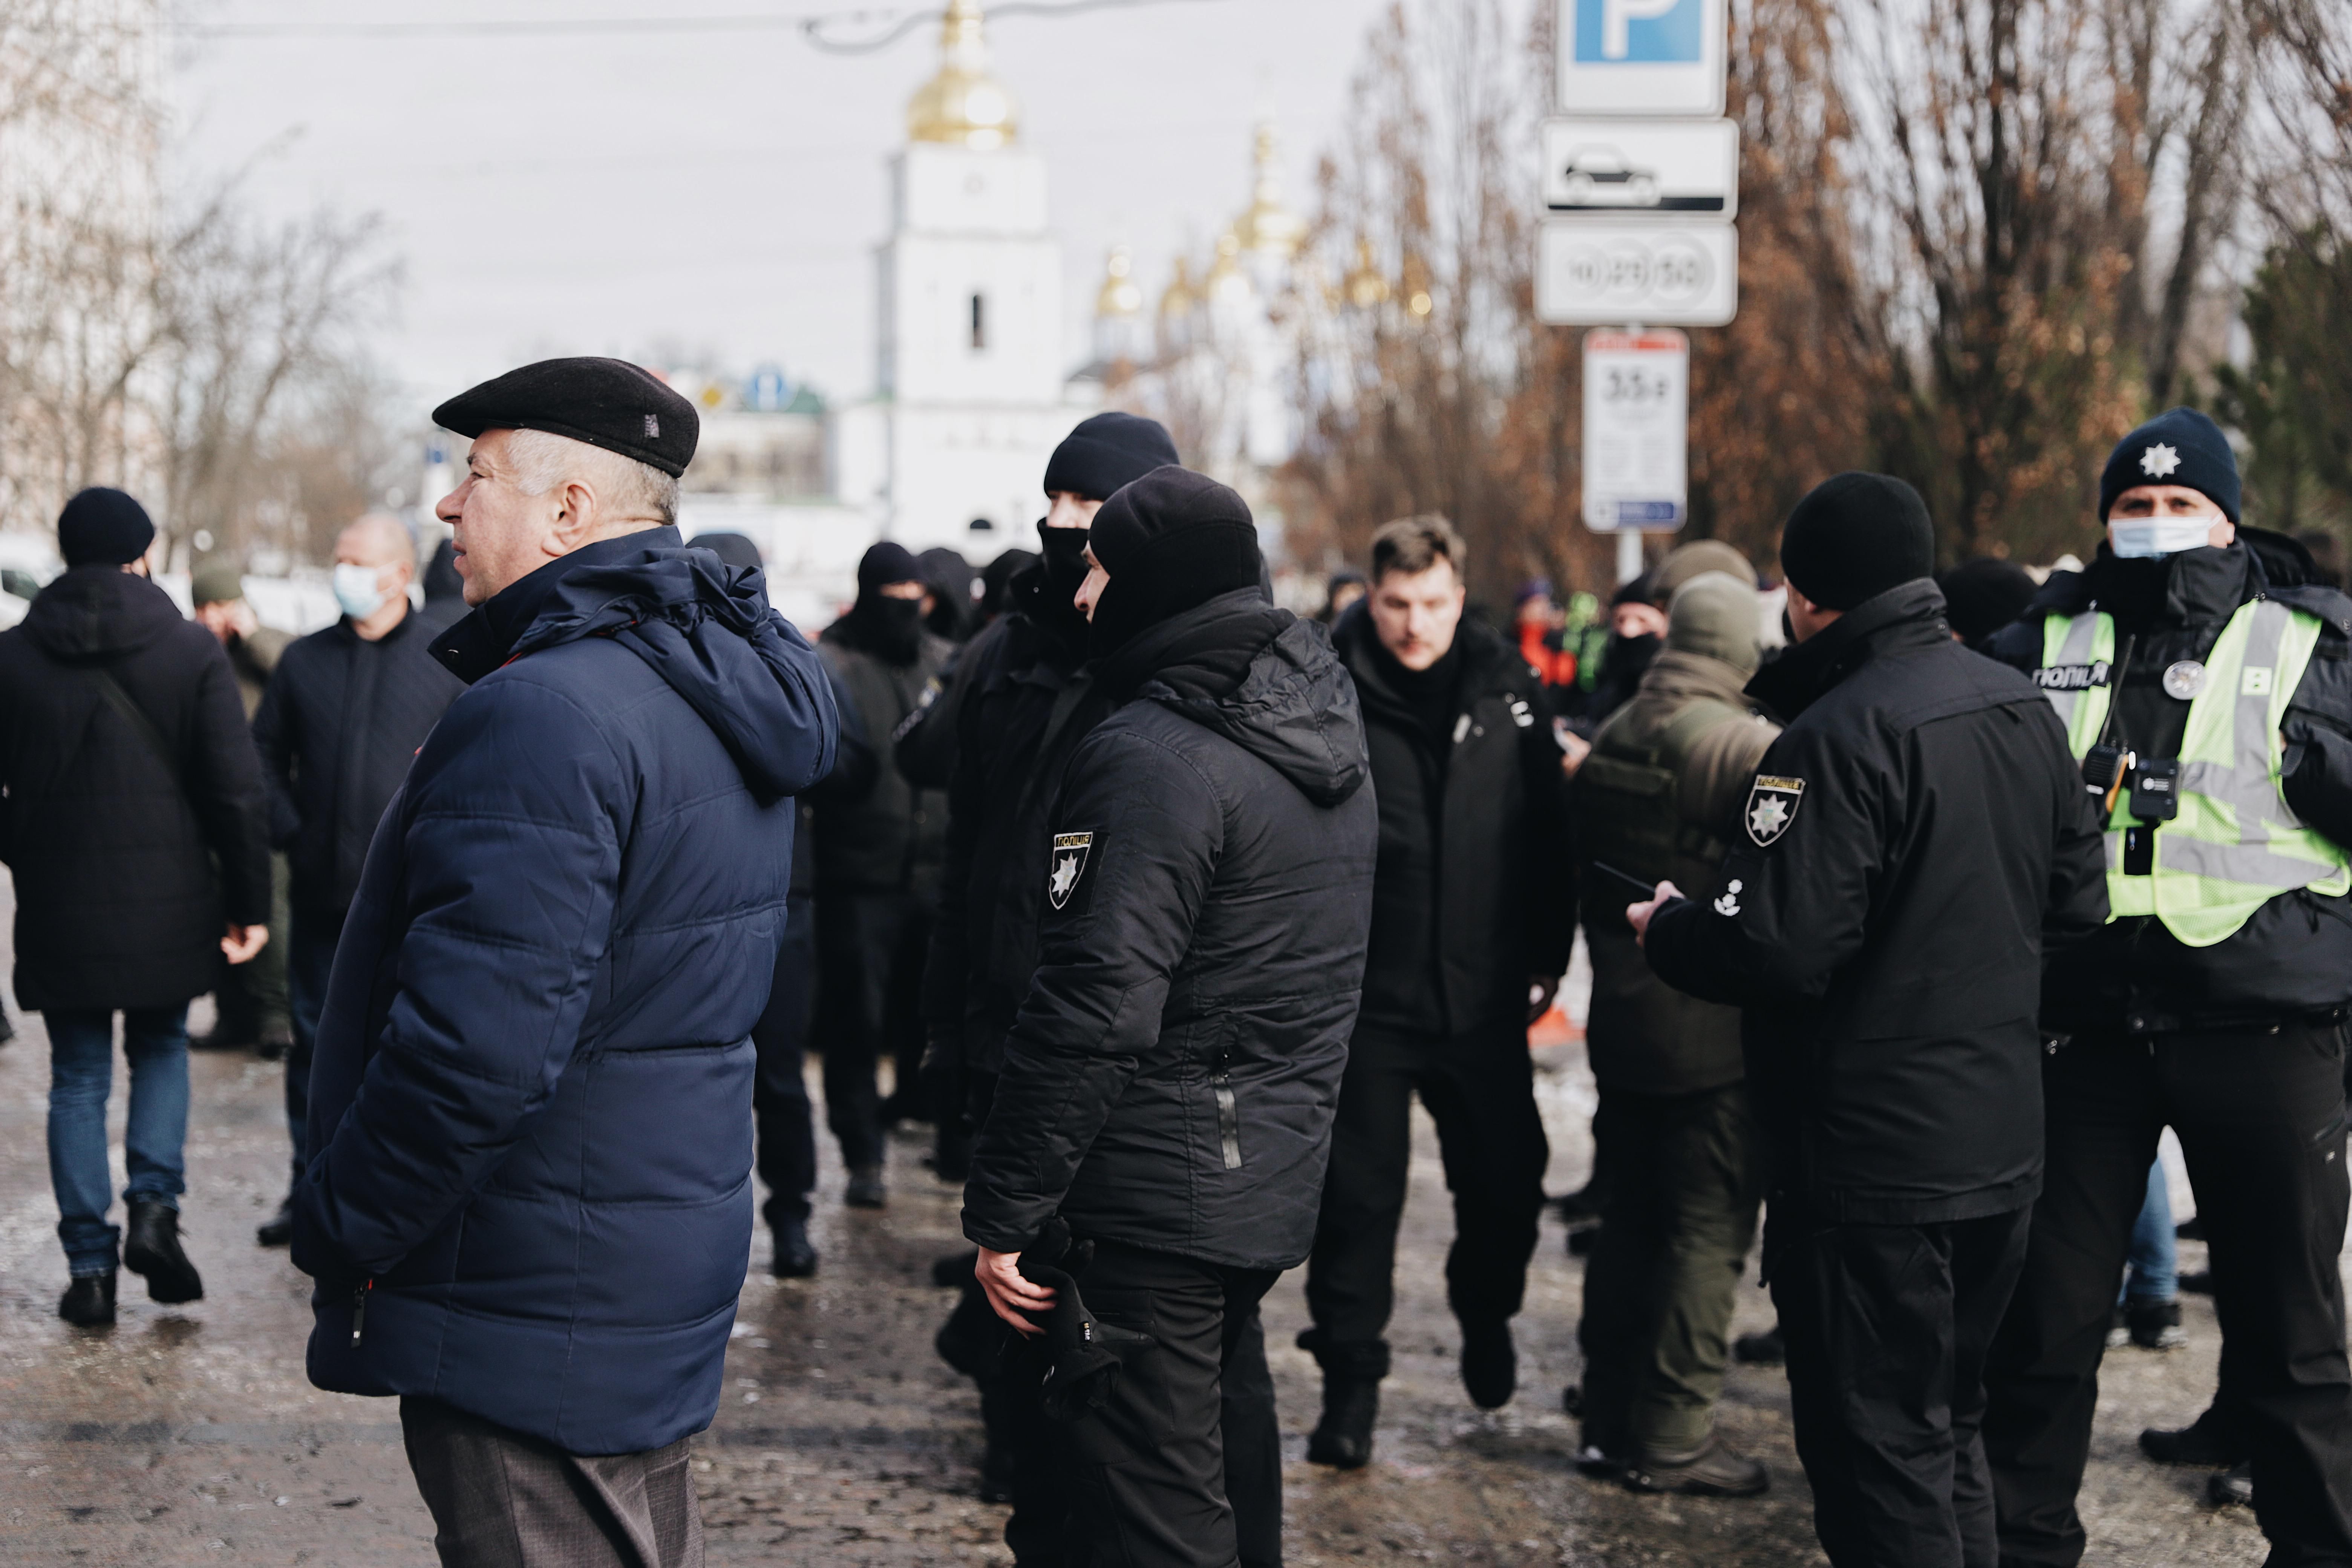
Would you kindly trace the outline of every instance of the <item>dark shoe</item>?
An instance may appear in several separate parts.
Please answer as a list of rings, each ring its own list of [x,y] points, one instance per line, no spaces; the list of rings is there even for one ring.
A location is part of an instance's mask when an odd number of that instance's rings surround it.
[[[178,1211],[156,1200],[133,1200],[129,1205],[129,1221],[123,1252],[123,1267],[146,1278],[150,1299],[163,1304],[179,1304],[201,1300],[205,1294],[200,1276],[183,1250],[178,1231]]]
[[[2252,1507],[2253,1503],[2253,1481],[2251,1462],[2242,1462],[2210,1478],[2206,1489],[2209,1501],[2215,1507],[2240,1506]]]
[[[116,1322],[116,1272],[110,1270],[101,1274],[73,1277],[60,1301],[58,1312],[61,1319],[77,1327],[110,1326]]]
[[[1769,1489],[1769,1475],[1764,1465],[1738,1454],[1716,1434],[1712,1434],[1696,1448],[1678,1454],[1645,1448],[1624,1473],[1624,1483],[1634,1491],[1705,1497],[1740,1498],[1760,1496]]]
[[[1509,1403],[1516,1389],[1516,1352],[1507,1320],[1494,1320],[1475,1323],[1464,1322],[1460,1365],[1463,1383],[1474,1404],[1482,1409],[1497,1409]]]
[[[2209,1410],[2189,1426],[2179,1429],[2144,1429],[2139,1436],[2139,1446],[2148,1458],[2162,1464],[2219,1468],[2240,1464],[2249,1457],[2243,1446],[2224,1430]]]
[[[2175,1234],[2177,1239],[2202,1241],[2207,1239],[2201,1222],[2201,1215],[2190,1217],[2176,1226]]]
[[[1367,1465],[1370,1458],[1379,1404],[1380,1381],[1327,1375],[1324,1384],[1322,1415],[1308,1440],[1307,1457],[1311,1463],[1344,1469],[1358,1469]]]
[[[2164,1302],[2128,1302],[2121,1312],[2129,1342],[2145,1349],[2163,1352],[2179,1348],[2189,1342],[2181,1324],[2180,1308],[2177,1300]]]
[[[1601,1226],[1595,1224],[1571,1229],[1567,1234],[1565,1246],[1568,1256],[1580,1258],[1590,1257],[1601,1236]]]
[[[1734,1360],[1745,1364],[1774,1366],[1785,1365],[1786,1352],[1781,1328],[1777,1323],[1771,1331],[1738,1336],[1733,1346]]]
[[[285,1057],[293,1048],[294,1039],[290,1026],[283,1022],[263,1024],[255,1048],[257,1056],[263,1061],[276,1061]]]
[[[880,1209],[887,1206],[887,1197],[882,1165],[876,1164],[851,1167],[844,1202],[852,1208]]]
[[[280,1206],[273,1217],[257,1228],[257,1242],[264,1247],[289,1247],[293,1229],[290,1195]]]
[[[2180,1292],[2205,1295],[2214,1294],[2210,1270],[2192,1270],[2179,1273],[2176,1287]]]
[[[817,1271],[819,1256],[808,1238],[805,1222],[793,1219],[782,1219],[772,1226],[773,1249],[771,1272],[777,1279],[803,1279],[813,1277]]]
[[[1575,1463],[1580,1472],[1591,1478],[1604,1479],[1621,1479],[1629,1468],[1626,1457],[1616,1446],[1598,1440],[1589,1431],[1585,1436],[1575,1457]]]

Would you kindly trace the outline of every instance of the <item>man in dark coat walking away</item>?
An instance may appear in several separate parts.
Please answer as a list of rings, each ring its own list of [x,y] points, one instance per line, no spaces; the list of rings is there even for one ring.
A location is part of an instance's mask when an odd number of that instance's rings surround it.
[[[434,627],[410,607],[415,547],[404,525],[388,514],[371,514],[346,527],[335,544],[334,590],[343,616],[336,624],[298,640],[281,658],[254,725],[271,794],[277,841],[290,859],[289,993],[294,1039],[286,1058],[285,1098],[294,1180],[300,1178],[315,1039],[336,948],[377,823],[419,749],[463,685],[431,656]],[[290,1201],[257,1230],[262,1246],[287,1246],[292,1226]]]
[[[2053,575],[2026,617],[1993,638],[1993,655],[2032,674],[2063,718],[2104,820],[2111,923],[2049,966],[2041,1016],[2051,1047],[2042,1062],[2051,1178],[2035,1209],[2024,1275],[1993,1353],[1986,1436],[1999,1506],[2002,1563],[2072,1568],[2087,1545],[2076,1502],[2088,1455],[2109,1312],[2160,1131],[2175,1128],[2195,1187],[2224,1340],[2219,1398],[2191,1426],[2143,1433],[2142,1447],[2169,1462],[2232,1466],[2251,1459],[2256,1513],[2278,1564],[2352,1563],[2352,1393],[2339,1260],[2351,1194],[2344,1164],[2344,1064],[2352,970],[2352,600],[2310,579],[2314,563],[2292,539],[2242,526],[2236,460],[2224,433],[2201,413],[2179,407],[2128,434],[2113,450],[2100,482],[2100,515],[2109,533],[2085,573]]]
[[[87,489],[66,505],[58,530],[66,573],[41,591],[21,625],[0,634],[0,848],[14,875],[16,897],[14,988],[22,1006],[43,1013],[52,1051],[47,1148],[70,1278],[59,1315],[82,1327],[114,1321],[117,1262],[145,1277],[152,1299],[171,1304],[201,1299],[204,1286],[178,1238],[189,1094],[184,1015],[190,999],[215,988],[224,961],[247,963],[267,943],[270,898],[266,809],[260,774],[228,657],[210,632],[186,620],[146,573],[154,527],[136,500],[117,489]],[[107,1220],[111,1200],[106,1121],[115,1011],[122,1011],[131,1087],[125,1144],[128,1237]]]
[[[1046,1407],[1064,1415],[1080,1561],[1234,1565],[1241,1555],[1227,1480],[1233,1453],[1279,1467],[1272,1400],[1257,1407],[1246,1446],[1223,1433],[1219,1384],[1263,1294],[1307,1252],[1329,1148],[1331,1116],[1361,989],[1378,832],[1360,711],[1325,631],[1265,602],[1255,527],[1241,497],[1201,475],[1164,467],[1120,489],[1092,520],[1085,603],[1099,683],[1123,704],[1077,744],[1053,797],[1048,854],[1026,869],[1045,889],[1038,969],[1006,1044],[993,1105],[976,1148],[962,1217],[992,1305],[1022,1332],[1055,1336]]]
[[[1787,722],[1748,793],[1738,842],[1713,883],[1684,898],[1670,881],[1626,912],[1659,976],[1692,996],[1741,1006],[1749,1090],[1769,1152],[1767,1269],[1784,1330],[1797,1446],[1814,1494],[1817,1535],[1835,1567],[1989,1568],[1995,1557],[1993,1510],[1980,1438],[1985,1356],[2024,1257],[2027,1215],[2042,1180],[2040,977],[2045,950],[2095,930],[2106,914],[2098,831],[2061,729],[2032,684],[1952,641],[1933,582],[1933,527],[1911,487],[1884,476],[1846,473],[1816,487],[1790,515],[1780,550],[1797,647],[1758,674],[1747,692]]]
[[[1474,1405],[1497,1409],[1514,1395],[1517,1364],[1509,1321],[1518,1310],[1538,1232],[1549,1147],[1535,1100],[1527,1028],[1549,1005],[1571,952],[1575,910],[1561,757],[1543,683],[1513,647],[1484,626],[1464,620],[1465,544],[1442,517],[1391,521],[1374,537],[1369,595],[1341,616],[1332,639],[1362,703],[1381,831],[1366,983],[1343,1082],[1306,1292],[1315,1325],[1300,1336],[1324,1372],[1323,1414],[1307,1445],[1311,1461],[1354,1469],[1369,1462],[1381,1381],[1387,1375],[1395,1242],[1407,1193],[1411,1105],[1416,1094],[1436,1122],[1456,1233],[1446,1264],[1447,1298],[1461,1329],[1460,1373]]]
[[[1179,460],[1171,437],[1157,421],[1113,411],[1083,420],[1051,455],[1043,478],[1048,510],[1038,525],[1043,557],[1011,581],[1009,611],[965,647],[948,686],[897,745],[899,769],[919,786],[947,788],[948,820],[940,902],[923,983],[927,1088],[941,1123],[942,1173],[968,1174],[971,1135],[988,1115],[1007,1037],[1035,972],[1043,882],[1008,870],[1047,857],[1052,792],[1071,750],[1110,709],[1081,669],[1087,657],[1087,616],[1076,602],[1091,521],[1109,497],[1129,481]],[[1022,1568],[1044,1568],[1062,1561],[1068,1479],[1045,1438],[1039,1389],[1045,1366],[1033,1351],[1016,1344],[987,1303],[967,1254],[940,1266],[965,1292],[935,1342],[944,1360],[977,1380],[987,1436],[981,1486],[984,1494],[1014,1504],[1006,1539]],[[1278,1466],[1276,1496],[1261,1499],[1246,1483],[1234,1489],[1244,1563],[1279,1553]],[[1244,1354],[1250,1364],[1227,1393],[1271,1387],[1259,1333]]]
[[[921,1053],[919,992],[940,886],[946,810],[938,792],[914,786],[889,761],[893,738],[918,712],[953,647],[924,628],[925,587],[917,560],[901,546],[885,541],[870,547],[859,563],[857,601],[818,640],[825,663],[851,698],[857,741],[880,761],[866,791],[827,790],[813,803],[820,984],[814,1040],[823,1053],[827,1119],[849,1173],[845,1202],[855,1207],[878,1208],[887,1205],[886,1130],[895,1112],[912,1110]],[[895,1105],[887,1112],[878,1092],[876,1066],[886,1053],[896,1059]]]
[[[1709,883],[1731,846],[1745,837],[1740,821],[1759,762],[1779,730],[1755,717],[1742,690],[1760,662],[1759,598],[1744,562],[1737,574],[1707,573],[1687,582],[1672,601],[1665,643],[1632,700],[1602,726],[1575,778],[1574,816],[1583,869],[1580,900],[1593,980],[1585,1036],[1601,1100],[1594,1131],[1612,1176],[1601,1233],[1586,1270],[1579,1338],[1585,1366],[1580,1394],[1586,1469],[1617,1469],[1633,1489],[1718,1496],[1754,1496],[1769,1486],[1765,1467],[1735,1452],[1717,1433],[1713,1415],[1724,1377],[1735,1286],[1752,1242],[1761,1186],[1736,1009],[1691,997],[1665,984],[1649,967],[1625,920],[1626,876],[1696,888]]]
[[[282,1057],[293,1040],[288,988],[289,873],[283,854],[273,853],[270,939],[248,963],[227,967],[215,994],[217,1018],[209,1037],[191,1037],[190,1048],[256,1049],[266,1060]],[[229,656],[248,722],[256,716],[277,663],[294,638],[284,631],[262,626],[245,595],[241,572],[229,561],[215,561],[199,568],[192,576],[191,594],[195,620],[215,635]]]
[[[385,813],[346,922],[320,1029],[305,1173],[295,1194],[294,1261],[316,1279],[310,1375],[329,1391],[400,1397],[404,1437],[446,1563],[611,1563],[692,1568],[703,1560],[687,1439],[713,1417],[753,1223],[751,1039],[783,932],[795,795],[832,766],[836,722],[818,656],[767,604],[762,582],[683,545],[670,520],[698,426],[693,406],[649,374],[618,361],[574,358],[524,366],[441,405],[436,422],[474,438],[464,482],[439,502],[475,613],[434,638],[435,654],[469,686],[442,718]]]

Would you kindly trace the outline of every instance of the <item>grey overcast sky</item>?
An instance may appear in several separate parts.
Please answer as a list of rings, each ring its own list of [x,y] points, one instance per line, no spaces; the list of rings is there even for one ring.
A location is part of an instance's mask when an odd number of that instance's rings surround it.
[[[254,161],[247,187],[263,210],[283,216],[325,202],[347,213],[379,212],[407,273],[398,319],[380,335],[379,351],[419,406],[525,359],[557,353],[648,353],[672,344],[738,371],[771,360],[840,400],[872,387],[873,247],[886,231],[886,156],[903,142],[904,104],[938,64],[937,26],[926,25],[882,53],[847,58],[819,52],[793,28],[632,34],[184,37],[174,47],[176,92],[190,182]],[[1315,159],[1343,126],[1346,89],[1384,0],[1174,0],[1130,8],[991,21],[998,77],[1022,100],[1022,141],[1048,158],[1053,223],[1065,244],[1073,364],[1108,245],[1124,239],[1154,300],[1178,246],[1203,249],[1248,201],[1252,125],[1269,110],[1282,127],[1292,206],[1309,209]],[[754,9],[740,0],[222,0],[197,14],[212,24],[326,24],[712,15]],[[810,15],[824,0],[779,0],[769,11]]]

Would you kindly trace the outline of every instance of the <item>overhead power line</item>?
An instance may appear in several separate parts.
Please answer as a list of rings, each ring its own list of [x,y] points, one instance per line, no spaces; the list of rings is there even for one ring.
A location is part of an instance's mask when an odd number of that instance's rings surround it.
[[[798,29],[814,47],[834,54],[856,55],[878,51],[940,18],[939,7],[898,5],[814,12],[543,18],[454,18],[443,21],[184,23],[176,29],[190,37],[227,40],[295,38],[349,39],[688,34]],[[1012,0],[989,8],[990,20],[1016,16],[1056,17],[1087,12],[1211,0]],[[843,37],[842,32],[879,28],[865,36]]]

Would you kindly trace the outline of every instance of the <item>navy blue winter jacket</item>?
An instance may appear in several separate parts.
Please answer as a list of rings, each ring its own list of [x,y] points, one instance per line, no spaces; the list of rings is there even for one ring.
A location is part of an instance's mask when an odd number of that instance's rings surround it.
[[[583,1455],[646,1451],[706,1426],[713,1416],[753,1222],[751,1028],[763,1009],[785,919],[795,795],[832,768],[839,723],[818,654],[767,605],[760,573],[729,569],[667,528],[595,544],[543,566],[436,638],[434,653],[470,685],[436,728],[378,827],[340,944],[317,1040],[306,1172],[295,1193],[295,1262],[318,1280],[308,1371],[319,1387],[360,1394],[425,1394]]]

